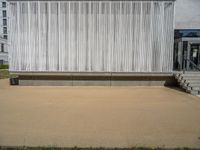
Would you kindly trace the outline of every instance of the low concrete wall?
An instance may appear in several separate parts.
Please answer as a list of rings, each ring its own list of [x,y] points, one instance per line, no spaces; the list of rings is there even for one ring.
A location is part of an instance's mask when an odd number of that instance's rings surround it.
[[[178,84],[177,83],[172,73],[18,73],[19,79],[19,85],[26,86],[175,86]]]

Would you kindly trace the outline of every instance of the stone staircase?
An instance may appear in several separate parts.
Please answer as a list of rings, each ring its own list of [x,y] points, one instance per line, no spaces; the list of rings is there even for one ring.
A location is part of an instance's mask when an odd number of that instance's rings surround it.
[[[181,88],[182,87],[187,92],[194,95],[200,95],[200,73],[199,71],[197,72],[185,72],[184,74],[182,73],[177,73],[175,76],[175,77],[177,80]]]

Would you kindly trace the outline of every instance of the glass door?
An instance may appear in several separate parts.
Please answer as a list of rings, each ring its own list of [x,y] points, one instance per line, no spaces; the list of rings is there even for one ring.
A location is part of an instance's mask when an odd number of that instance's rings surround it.
[[[199,68],[200,66],[200,44],[191,44],[190,56],[190,60],[194,62]],[[195,70],[194,66],[190,65],[190,69],[193,70]]]

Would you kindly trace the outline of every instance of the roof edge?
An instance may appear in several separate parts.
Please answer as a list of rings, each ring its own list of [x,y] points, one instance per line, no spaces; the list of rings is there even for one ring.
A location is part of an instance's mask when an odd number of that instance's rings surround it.
[[[177,1],[175,0],[6,0],[9,1],[13,1],[11,2],[18,1],[145,1],[143,2],[152,1]]]

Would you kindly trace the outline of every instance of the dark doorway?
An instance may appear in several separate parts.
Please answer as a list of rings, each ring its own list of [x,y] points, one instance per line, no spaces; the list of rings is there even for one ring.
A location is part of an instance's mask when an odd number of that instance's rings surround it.
[[[192,60],[199,68],[200,64],[200,44],[191,44],[190,56],[190,60]],[[194,69],[192,65],[190,65],[190,68],[193,70]]]

